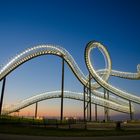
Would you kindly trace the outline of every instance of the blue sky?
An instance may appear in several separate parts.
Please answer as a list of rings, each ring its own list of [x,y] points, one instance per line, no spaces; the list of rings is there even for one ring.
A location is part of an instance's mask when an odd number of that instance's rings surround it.
[[[111,56],[112,60],[113,69],[124,71],[136,72],[136,67],[138,63],[140,63],[140,23],[140,4],[138,0],[86,0],[19,0],[1,0],[0,3],[0,64],[5,63],[8,58],[30,47],[41,44],[52,44],[61,46],[68,50],[74,58],[84,73],[87,74],[84,58],[84,52],[85,46],[89,41],[94,40],[102,42],[107,48]],[[53,56],[43,56],[30,61],[16,70],[7,77],[7,86],[5,96],[5,104],[14,103],[18,101],[44,91],[55,90],[60,89],[61,69],[61,59]],[[140,81],[132,81],[115,78],[111,78],[111,83],[116,86],[136,94],[136,95],[140,96]],[[65,90],[82,91],[83,87],[74,76],[66,65],[66,69]],[[82,103],[78,103],[74,101],[66,101],[66,107],[65,111],[69,116],[69,112],[74,112],[72,104],[76,104],[78,110],[83,107]],[[58,112],[59,108],[56,104],[59,104],[59,100],[53,100],[41,105],[44,106],[49,102],[51,103],[48,106],[54,107],[54,111]],[[95,55],[94,58],[95,65],[103,65],[104,60]],[[78,112],[74,109],[78,116],[82,114],[82,111]]]

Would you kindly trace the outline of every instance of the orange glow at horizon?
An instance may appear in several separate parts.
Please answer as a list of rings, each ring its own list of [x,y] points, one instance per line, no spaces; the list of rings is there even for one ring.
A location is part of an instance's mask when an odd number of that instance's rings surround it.
[[[40,105],[38,109],[38,111],[37,116],[42,117],[55,117],[59,118],[60,116],[60,106],[56,106],[50,107],[52,106],[47,107]],[[68,107],[64,107],[64,117],[78,117],[83,118],[83,108],[77,107],[75,107],[71,106],[73,107],[66,106]],[[25,116],[34,117],[35,115],[35,105],[32,105],[28,107],[20,110],[19,112],[12,113],[12,115],[21,116]],[[104,108],[102,107],[98,107],[98,117],[103,117],[104,115]],[[93,119],[95,114],[94,106],[93,104],[92,107],[92,113]],[[111,114],[112,116],[117,114],[117,112],[112,112]]]

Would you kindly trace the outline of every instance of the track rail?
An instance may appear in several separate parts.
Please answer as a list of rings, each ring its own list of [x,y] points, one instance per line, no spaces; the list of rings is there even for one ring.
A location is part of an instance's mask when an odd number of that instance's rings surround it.
[[[5,115],[15,112],[31,105],[37,102],[38,102],[49,99],[56,98],[61,98],[61,91],[52,91],[48,92],[45,92],[41,94],[38,94],[36,95],[21,101],[17,104],[15,104],[15,105],[4,109],[2,114]],[[96,96],[92,95],[91,99],[91,103],[93,104],[97,104],[97,105],[109,108],[116,111],[126,113],[130,113],[129,106],[118,104],[108,100],[100,98]],[[72,99],[82,101],[84,100],[83,93],[79,93],[70,91],[64,91],[64,98]],[[89,100],[89,98],[86,94],[86,102],[90,101]],[[132,109],[132,113],[134,111],[133,107]]]
[[[92,76],[96,81],[99,84],[104,88],[111,92],[112,93],[123,98],[134,102],[140,104],[140,97],[137,96],[127,92],[119,89],[113,86],[108,83],[103,79],[99,76],[99,75],[95,70],[91,62],[90,58],[90,54],[91,50],[97,47],[98,48],[102,51],[103,51],[105,55],[109,55],[107,50],[101,43],[95,42],[91,42],[86,46],[85,53],[85,61],[88,69]],[[140,71],[138,71],[137,76],[137,78],[139,78],[140,72]],[[125,73],[123,77],[127,76],[128,73]],[[133,74],[132,73],[127,77],[131,78],[129,77]],[[110,62],[110,66],[111,64],[110,60],[108,60],[108,61]],[[120,77],[120,73],[118,75],[114,75],[117,76],[119,75]],[[122,73],[121,73],[122,75],[124,74]],[[135,78],[136,78],[136,77],[132,77]],[[139,65],[138,66],[139,68]]]
[[[102,87],[114,94],[124,99],[140,104],[140,97],[137,96],[132,94],[125,91],[123,91],[107,83],[107,81],[110,75],[133,80],[136,79],[134,80],[140,79],[140,65],[137,66],[137,72],[135,73],[128,72],[124,72],[113,70],[112,69],[112,63],[110,57],[110,56],[107,50],[102,44],[98,42],[93,41],[89,43],[88,44],[85,50],[85,61],[88,69],[94,79],[95,79],[97,83],[91,83],[92,94],[93,92],[94,96],[98,96],[98,98],[102,98],[102,96],[101,92],[98,92],[97,89],[101,87]],[[0,68],[0,81],[14,70],[24,63],[36,57],[43,55],[56,55],[63,58],[65,61],[69,66],[75,75],[81,83],[85,86],[89,88],[88,81],[88,77],[85,75],[83,73],[73,58],[69,53],[68,51],[67,51],[63,48],[57,46],[51,45],[41,45],[37,46],[27,49],[21,53],[12,58],[5,64]],[[106,66],[107,67],[103,70],[101,70],[95,71],[90,59],[90,54],[92,49],[96,48],[97,47],[101,51],[107,61]],[[116,102],[112,99],[115,97],[111,96],[111,100],[110,98],[109,100],[115,103]],[[123,104],[123,100],[119,99],[118,98],[118,102],[120,102],[120,104]]]

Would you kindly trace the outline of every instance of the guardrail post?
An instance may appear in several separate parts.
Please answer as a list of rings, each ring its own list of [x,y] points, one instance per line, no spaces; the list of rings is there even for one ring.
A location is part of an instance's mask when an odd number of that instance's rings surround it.
[[[1,94],[0,105],[0,116],[2,113],[2,107],[4,94],[6,81],[6,77],[4,77],[3,81]]]

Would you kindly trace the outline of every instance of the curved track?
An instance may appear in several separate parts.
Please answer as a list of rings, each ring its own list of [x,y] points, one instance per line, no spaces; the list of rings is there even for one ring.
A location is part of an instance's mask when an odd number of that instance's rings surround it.
[[[108,52],[106,48],[101,44],[97,42],[90,42],[87,46],[85,50],[85,61],[88,69],[92,76],[96,81],[98,83],[103,87],[112,93],[114,93],[114,94],[123,98],[140,104],[140,97],[137,96],[127,92],[121,90],[111,85],[101,78],[97,72],[95,70],[91,62],[90,57],[90,53],[92,49],[96,48],[96,47],[100,49],[105,53],[107,53]],[[137,75],[135,74],[133,74],[133,78],[137,78],[138,79],[140,75],[140,71],[138,71],[137,76],[138,77],[134,77]],[[131,74],[132,77],[132,73],[128,75],[130,76],[127,76],[128,73],[123,74],[123,73],[121,74],[125,77],[129,77],[129,79]],[[115,76],[119,76],[118,75],[120,76],[120,72],[117,73],[119,74]],[[138,66],[139,68],[139,65]]]
[[[97,87],[98,89],[100,86],[104,88],[112,93],[125,99],[140,104],[140,97],[136,96],[132,94],[121,90],[116,88],[111,85],[107,83],[107,81],[110,75],[115,76],[122,78],[131,79],[140,79],[140,65],[137,66],[137,73],[124,72],[113,70],[112,69],[112,63],[110,57],[110,56],[107,50],[103,45],[98,42],[89,42],[85,50],[85,61],[88,69],[92,76],[96,81],[98,83],[91,83],[91,85],[92,93],[100,98],[103,98],[101,92],[97,91]],[[81,83],[85,86],[89,88],[88,81],[88,77],[85,75],[83,73],[71,55],[63,48],[51,45],[39,45],[41,46],[36,46],[32,48],[27,49],[21,53],[14,57],[10,60],[4,65],[0,68],[0,81],[18,67],[24,63],[38,56],[49,54],[54,55],[58,55],[56,56],[62,57],[69,66],[75,75]],[[92,49],[96,48],[97,47],[101,51],[107,61],[107,64],[105,69],[96,71],[95,70],[91,62],[90,58],[90,54]],[[122,105],[123,100],[118,100]],[[109,98],[110,102],[115,102],[115,101],[110,99]]]
[[[38,94],[29,98],[28,98],[13,106],[6,109],[4,109],[3,114],[4,115],[12,113],[22,109],[31,105],[37,102],[38,102],[49,99],[56,98],[60,98],[61,96],[61,91],[50,91],[52,92],[47,92],[40,94]],[[97,97],[92,95],[91,99],[91,103],[93,104],[97,104],[97,105],[109,108],[113,110],[125,113],[129,113],[130,111],[128,106],[115,103],[111,101]],[[70,91],[64,91],[64,98],[72,99],[81,101],[85,100],[83,98],[83,93],[79,93]],[[86,102],[90,101],[89,100],[88,96],[86,96]],[[134,111],[133,107],[132,110],[133,111]]]

